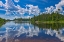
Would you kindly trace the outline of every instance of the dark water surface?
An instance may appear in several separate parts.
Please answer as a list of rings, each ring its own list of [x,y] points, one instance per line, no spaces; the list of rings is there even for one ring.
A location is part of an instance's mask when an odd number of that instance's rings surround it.
[[[50,24],[48,26],[48,24],[34,25],[28,22],[17,23],[13,21],[9,21],[11,22],[8,22],[4,24],[1,26],[0,27],[0,42],[64,42],[64,24],[60,25],[62,24],[52,24],[54,25]]]

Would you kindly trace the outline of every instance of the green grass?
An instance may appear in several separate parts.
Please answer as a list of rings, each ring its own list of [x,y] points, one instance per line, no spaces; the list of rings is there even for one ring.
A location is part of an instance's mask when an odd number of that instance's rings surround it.
[[[47,23],[48,24],[59,23],[64,23],[64,21],[34,21],[38,24]]]

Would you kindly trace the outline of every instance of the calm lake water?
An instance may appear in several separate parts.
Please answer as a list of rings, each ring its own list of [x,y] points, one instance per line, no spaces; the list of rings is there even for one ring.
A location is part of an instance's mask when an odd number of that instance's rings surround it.
[[[35,24],[36,25],[29,23],[31,22],[25,22],[19,23],[12,21],[8,22],[7,22],[1,26],[0,27],[0,42],[64,42],[64,24],[43,24],[39,25]]]

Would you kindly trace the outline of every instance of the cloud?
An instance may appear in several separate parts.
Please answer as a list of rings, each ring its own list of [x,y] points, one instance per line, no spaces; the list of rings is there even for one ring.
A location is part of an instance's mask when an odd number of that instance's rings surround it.
[[[30,15],[33,14],[34,15],[38,15],[40,12],[40,10],[38,6],[35,6],[30,4],[24,5],[27,7],[23,8],[19,5],[17,3],[17,6],[14,4],[12,0],[6,0],[6,3],[4,5],[1,0],[0,2],[0,7],[4,7],[5,8],[0,8],[0,10],[2,10],[6,11],[5,15],[7,15],[14,14],[15,15],[16,14],[20,15],[18,14],[23,15],[27,13]],[[19,0],[14,0],[15,2],[19,2]],[[27,17],[29,17],[28,15]],[[11,16],[12,16],[12,15],[11,15]]]
[[[28,5],[27,3],[26,7],[28,7],[28,10],[29,14],[33,14],[36,15],[40,13],[40,8],[39,10],[38,6]]]
[[[19,2],[19,0],[14,0],[15,2]]]
[[[18,14],[23,14],[28,13],[29,15],[33,14],[34,15],[38,15],[40,12],[40,8],[39,10],[38,6],[35,6],[30,4],[28,5],[27,3],[26,8],[23,8],[18,5],[16,6],[18,9],[17,13],[18,12],[20,13]]]
[[[27,15],[29,16],[22,16],[22,18],[26,19],[24,18],[28,19],[33,17],[31,16]]]
[[[19,9],[16,11],[20,14],[25,14],[26,10],[26,9],[19,6],[19,5],[15,6]]]
[[[21,18],[21,16],[15,15],[16,16],[12,15],[13,16],[9,15],[6,15],[0,14],[0,17],[4,19],[8,19],[12,20],[16,18]]]
[[[0,1],[0,6],[1,8],[4,4],[3,5],[2,1]]]
[[[47,11],[44,12],[51,13],[53,12],[51,11],[55,12],[58,11],[59,8],[61,13],[62,12],[63,12],[64,0],[62,0],[57,4],[55,4],[55,7],[51,6],[44,9]]]
[[[62,12],[63,10],[63,8],[62,8],[64,5],[64,0],[62,0],[57,4],[55,4],[56,8],[55,11],[58,11],[59,8]]]
[[[24,14],[25,13],[25,9],[19,6],[18,4],[16,7],[12,0],[6,0],[5,6],[6,14],[15,14],[13,13],[17,14],[16,13],[20,14]],[[20,0],[16,0],[14,1],[18,1]]]
[[[45,8],[46,12],[48,13],[52,13],[54,9],[54,7],[52,6]]]

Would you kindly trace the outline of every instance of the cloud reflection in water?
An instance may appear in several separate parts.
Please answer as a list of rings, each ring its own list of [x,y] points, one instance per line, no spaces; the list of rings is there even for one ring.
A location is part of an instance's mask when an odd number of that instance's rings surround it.
[[[0,29],[0,40],[1,42],[5,41],[5,42],[10,42],[10,41],[13,42],[14,41],[14,42],[20,42],[18,38],[22,38],[23,39],[27,38],[27,39],[33,38],[34,36],[39,37],[39,40],[41,38],[43,39],[43,37],[45,37],[45,35],[50,35],[50,37],[53,37],[55,35],[55,37],[56,37],[62,41],[64,41],[64,33],[63,32],[64,32],[64,29],[60,29],[57,31],[57,30],[52,30],[52,29],[45,29],[45,28],[43,29],[38,28],[36,25],[34,29],[34,26],[31,23],[21,23],[22,24],[14,23],[14,22],[8,22],[2,26]],[[58,39],[57,42],[59,41],[60,42]],[[42,36],[40,37],[41,34]],[[54,41],[54,39],[52,41]],[[39,33],[42,33],[42,34]],[[46,34],[44,35],[44,34]],[[43,34],[43,35],[42,34]],[[17,38],[17,39],[16,38]],[[15,40],[15,41],[14,41]],[[41,41],[41,40],[40,40]],[[42,40],[43,41],[43,40]],[[46,41],[46,40],[45,41]]]

